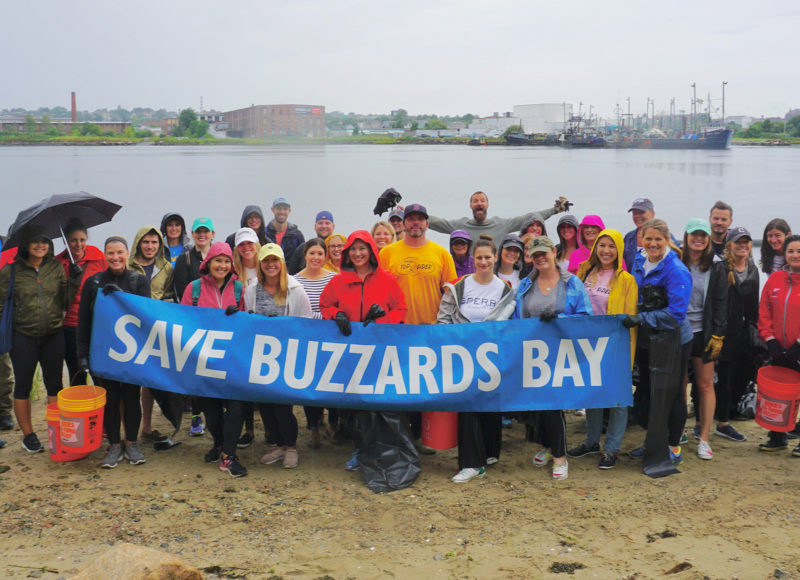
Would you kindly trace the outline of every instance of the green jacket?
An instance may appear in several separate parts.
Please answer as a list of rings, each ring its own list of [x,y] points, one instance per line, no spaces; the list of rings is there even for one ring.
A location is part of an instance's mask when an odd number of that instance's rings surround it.
[[[62,327],[64,314],[69,307],[78,288],[79,282],[67,279],[63,265],[52,257],[46,257],[41,264],[38,272],[20,259],[0,270],[0,316],[2,315],[8,290],[12,267],[16,269],[14,288],[13,313],[13,331],[32,337],[39,337],[51,335]]]
[[[163,237],[159,229],[154,226],[144,226],[138,230],[132,246],[128,263],[128,268],[135,272],[146,276],[144,268],[137,262],[135,257],[137,249],[142,238],[149,234],[158,234],[161,244],[160,249],[156,255],[152,278],[149,279],[151,294],[151,298],[158,300],[174,301],[173,268],[169,260],[166,259],[163,249],[164,247]]]

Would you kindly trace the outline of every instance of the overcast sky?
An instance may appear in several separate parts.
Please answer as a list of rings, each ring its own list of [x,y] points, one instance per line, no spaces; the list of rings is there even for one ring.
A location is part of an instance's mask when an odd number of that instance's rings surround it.
[[[726,111],[727,115],[780,116],[800,104],[800,80],[797,74],[800,3],[796,0],[669,1],[663,2],[573,0],[569,2],[521,0],[342,0],[246,1],[168,0],[127,2],[102,0],[13,2],[6,0],[0,37],[0,108],[69,105],[69,91],[77,91],[79,110],[139,106],[170,109],[199,108],[201,95],[206,109],[228,110],[256,104],[287,103],[324,105],[329,111],[380,113],[403,107],[413,114],[476,114],[483,116],[511,110],[514,104],[561,102],[591,104],[601,116],[613,117],[615,105],[630,97],[632,113],[644,113],[647,97],[654,99],[656,112],[667,111],[674,96],[677,110],[689,110],[693,81],[701,98],[710,93],[715,107],[720,105],[722,81],[726,81]]]

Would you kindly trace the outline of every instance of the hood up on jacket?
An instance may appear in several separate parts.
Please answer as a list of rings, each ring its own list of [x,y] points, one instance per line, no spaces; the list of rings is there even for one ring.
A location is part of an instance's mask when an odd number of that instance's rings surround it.
[[[355,241],[361,241],[368,245],[370,252],[369,262],[376,271],[380,268],[378,256],[379,253],[376,245],[371,235],[365,230],[358,230],[351,233],[347,240],[342,253],[341,270],[355,272],[355,269],[349,257],[349,249]]]
[[[236,274],[235,268],[233,262],[233,256],[229,245],[224,242],[215,242],[210,247],[207,255],[200,265],[199,270],[200,275],[205,275],[209,274],[208,266],[211,260],[216,257],[222,255],[227,256],[231,261],[231,273]]]
[[[588,250],[592,250],[586,246],[583,235],[583,228],[586,226],[594,226],[598,227],[602,230],[606,229],[604,224],[601,218],[596,215],[591,214],[585,216],[578,227],[578,243],[579,247],[587,247]]]
[[[545,224],[545,220],[542,214],[538,212],[534,212],[527,220],[523,221],[519,234],[520,238],[525,234],[527,229],[532,225],[536,223],[540,224],[542,228],[542,233],[539,235],[547,236],[547,233]]]
[[[139,245],[143,237],[153,234],[157,235],[159,239],[160,247],[155,256],[155,265],[158,270],[164,269],[165,265],[169,263],[163,251],[165,245],[163,236],[160,230],[154,226],[143,226],[138,230],[129,253],[128,266],[131,267],[136,264],[136,256]]]
[[[260,207],[256,205],[247,205],[244,209],[240,221],[240,227],[249,227],[246,222],[247,222],[247,217],[252,213],[257,213],[261,219],[262,224],[262,229],[266,228],[266,220],[264,219],[264,215]]]
[[[186,227],[184,218],[179,213],[171,212],[164,215],[161,221],[160,230],[165,246],[167,242],[166,224],[173,219],[179,221],[182,231],[180,242],[185,247],[190,243],[191,239]]]
[[[574,227],[576,231],[576,235],[579,227],[579,222],[576,216],[572,214],[564,214],[559,220],[557,226],[557,231],[564,224],[568,224]],[[559,232],[559,237],[560,243],[563,243],[564,241]]]
[[[592,248],[589,258],[580,265],[578,272],[579,278],[584,279],[587,272],[592,268],[600,265],[600,261],[597,256],[597,241],[606,236],[612,240],[616,247],[618,255],[615,276],[625,270],[623,257],[624,251],[624,242],[623,235],[617,230],[608,228],[601,230],[596,239],[595,243]]]

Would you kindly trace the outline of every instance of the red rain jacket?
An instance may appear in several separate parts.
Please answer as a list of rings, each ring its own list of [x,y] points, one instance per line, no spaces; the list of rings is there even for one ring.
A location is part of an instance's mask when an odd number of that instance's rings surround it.
[[[760,338],[765,341],[776,338],[783,348],[790,348],[800,337],[800,274],[781,270],[772,274],[767,281],[762,291],[759,307],[758,329]]]
[[[350,321],[363,321],[372,304],[377,304],[385,310],[387,315],[376,320],[380,323],[400,323],[404,321],[407,310],[403,293],[392,274],[381,268],[379,264],[377,246],[368,231],[358,229],[349,236],[342,255],[342,265],[340,273],[333,277],[324,289],[320,297],[320,310],[324,319],[334,319],[339,310],[345,313]],[[371,256],[371,261],[375,266],[375,270],[367,275],[363,281],[356,273],[349,259],[349,248],[357,239],[369,245]]]
[[[83,259],[76,263],[84,270],[77,293],[65,315],[64,322],[65,326],[77,327],[80,301],[84,283],[93,275],[105,270],[107,266],[105,260],[104,253],[98,248],[94,246],[86,245]],[[65,273],[69,279],[69,267],[70,259],[66,249],[59,254],[54,258],[64,265]]]

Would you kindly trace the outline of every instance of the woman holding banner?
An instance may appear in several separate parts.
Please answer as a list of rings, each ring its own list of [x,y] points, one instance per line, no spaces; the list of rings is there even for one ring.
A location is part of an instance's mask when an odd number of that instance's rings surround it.
[[[233,268],[233,256],[229,245],[224,242],[216,242],[211,245],[199,268],[200,277],[187,285],[181,299],[181,304],[203,307],[223,309],[229,315],[238,312],[243,306],[243,288]],[[206,453],[204,460],[208,463],[219,461],[220,470],[226,471],[233,477],[247,476],[247,470],[238,460],[236,453],[237,442],[242,431],[244,402],[235,400],[226,400],[208,397],[197,397],[197,401],[205,416],[207,426],[213,438],[213,447]]]
[[[541,236],[531,239],[527,249],[533,260],[534,270],[521,282],[517,291],[514,318],[538,318],[542,322],[548,323],[558,317],[567,316],[580,316],[592,314],[592,305],[583,284],[579,278],[561,269],[557,262],[555,244],[547,237]],[[568,475],[568,463],[566,457],[566,429],[562,410],[545,410],[533,412],[533,423],[536,428],[542,448],[532,460],[535,467],[543,467],[553,460],[553,479],[566,479]]]
[[[454,283],[445,283],[445,290],[437,317],[437,324],[449,324],[509,319],[513,311],[515,294],[509,283],[495,275],[494,268],[497,261],[497,251],[491,237],[482,234],[473,249],[474,273],[463,277]],[[458,417],[458,460],[459,472],[452,478],[453,482],[462,483],[485,474],[485,465],[496,463],[499,457],[502,437],[501,413],[459,412]]]
[[[282,248],[274,243],[268,243],[261,247],[258,256],[258,284],[249,286],[245,292],[244,301],[244,309],[268,317],[281,316],[312,317],[311,305],[301,284],[288,273]],[[298,466],[299,459],[296,444],[298,433],[298,424],[291,404],[259,403],[259,409],[265,428],[275,440],[277,448],[261,458],[260,462],[264,464],[272,464],[282,460],[282,466],[287,469],[292,469]]]
[[[606,229],[601,231],[594,245],[589,259],[579,266],[578,276],[583,282],[590,299],[594,315],[628,315],[637,313],[638,287],[632,275],[625,271],[623,259],[624,247],[623,236],[618,230]],[[628,408],[618,406],[608,409],[609,417],[604,447],[599,464],[599,469],[610,469],[615,466],[628,419]],[[571,457],[581,457],[588,454],[600,452],[599,442],[602,434],[604,409],[586,409],[586,438],[581,444],[566,453]],[[635,328],[631,332],[631,365],[634,361],[637,332]]]
[[[151,297],[149,282],[145,276],[137,273],[127,267],[129,256],[127,241],[123,237],[114,236],[105,240],[104,253],[107,269],[90,277],[85,283],[82,290],[79,310],[77,336],[77,362],[79,369],[85,372],[90,368],[89,353],[95,302],[99,289],[106,295],[117,290],[148,298]],[[142,416],[140,404],[140,386],[93,376],[96,384],[106,389],[106,403],[103,426],[109,441],[109,448],[101,463],[102,467],[108,469],[115,468],[124,456],[133,465],[143,464],[146,460],[136,443]],[[123,450],[120,429],[124,422],[126,442]]]
[[[342,253],[342,267],[340,273],[332,278],[320,296],[320,309],[324,319],[334,320],[343,335],[347,336],[351,334],[351,322],[362,322],[365,326],[372,322],[391,323],[400,323],[404,321],[407,310],[403,293],[393,276],[379,266],[377,246],[368,231],[358,230],[350,235]],[[356,449],[345,468],[352,471],[359,469],[358,454],[361,447],[361,438],[358,432],[354,432],[355,445]]]
[[[675,467],[683,462],[680,440],[683,433],[687,413],[683,377],[687,370],[693,335],[687,315],[692,289],[692,275],[681,261],[681,252],[672,242],[667,224],[661,219],[651,219],[642,225],[643,251],[635,256],[633,271],[639,290],[638,314],[630,315],[623,320],[623,325],[630,328],[641,326],[637,346],[637,355],[640,382],[634,394],[634,405],[640,425],[647,430],[645,444],[631,452],[632,457],[644,457],[644,473],[652,477],[660,477],[676,473]]]

